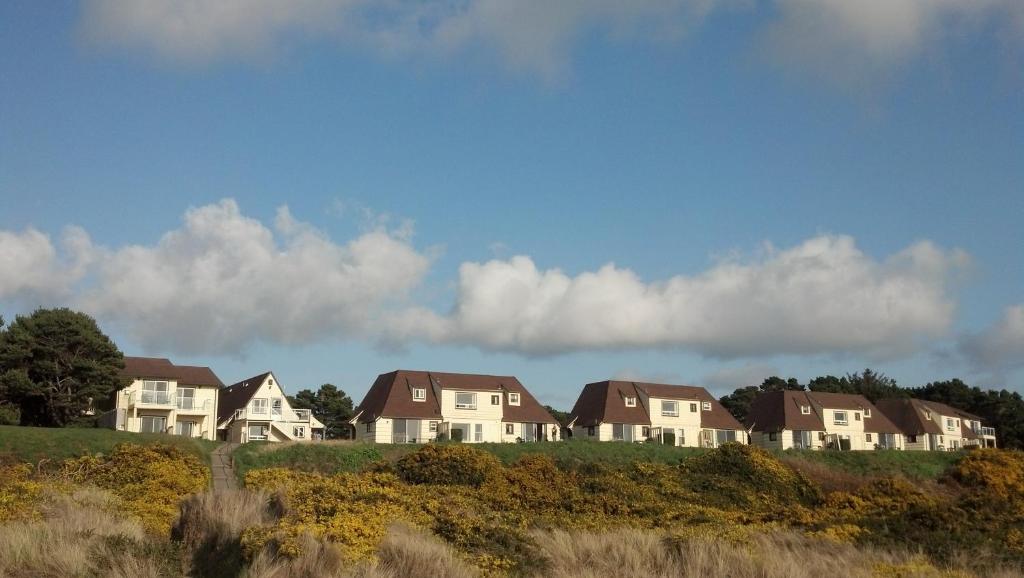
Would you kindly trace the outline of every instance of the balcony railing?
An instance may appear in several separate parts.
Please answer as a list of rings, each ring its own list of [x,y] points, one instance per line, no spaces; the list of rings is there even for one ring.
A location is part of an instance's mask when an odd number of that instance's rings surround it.
[[[200,400],[190,397],[176,396],[175,406],[178,410],[185,411],[193,411],[202,413],[208,411],[211,406],[211,400],[208,399]]]
[[[234,416],[234,420],[249,420],[272,421],[294,422],[307,423],[311,421],[310,409],[297,409],[292,411],[272,412],[264,408],[255,411],[251,408],[240,408],[235,411]]]
[[[129,405],[169,406],[173,405],[173,400],[174,396],[171,392],[163,391],[151,391],[144,390],[131,393],[129,399]]]
[[[990,427],[982,427],[981,430],[981,435],[986,436],[990,436],[994,437],[996,435],[995,433],[995,429]]]

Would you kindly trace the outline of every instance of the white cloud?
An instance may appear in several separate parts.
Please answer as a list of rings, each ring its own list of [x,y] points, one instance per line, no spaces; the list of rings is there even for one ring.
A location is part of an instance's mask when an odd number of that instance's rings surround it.
[[[722,358],[784,354],[860,353],[876,356],[897,356],[915,351],[920,340],[945,335],[951,323],[955,304],[947,292],[954,273],[968,260],[961,251],[944,252],[928,242],[919,242],[879,262],[861,252],[850,237],[820,236],[785,251],[768,250],[766,257],[748,262],[725,261],[696,276],[680,276],[648,284],[631,271],[611,264],[572,277],[557,269],[540,270],[528,256],[461,265],[456,306],[448,316],[417,308],[395,317],[389,325],[397,339],[423,338],[440,343],[471,344],[489,350],[548,355],[580,350],[644,348],[680,348]]]
[[[735,389],[750,386],[759,386],[767,377],[779,375],[779,369],[773,365],[764,363],[748,363],[737,366],[729,366],[721,368],[704,377],[701,383],[717,393],[722,395],[732,393]]]
[[[64,253],[61,257],[45,235],[31,229],[19,235],[0,231],[0,263],[6,273],[0,277],[0,301],[21,297],[37,305],[61,299],[117,326],[137,344],[149,351],[189,354],[240,353],[253,343],[298,344],[333,337],[360,336],[371,330],[377,311],[404,299],[408,291],[420,282],[431,260],[410,246],[405,228],[397,235],[378,226],[344,245],[337,244],[313,226],[296,220],[285,206],[278,211],[273,230],[254,219],[242,215],[234,200],[188,210],[182,228],[168,232],[153,246],[133,245],[107,251],[94,250],[86,232],[72,228],[65,234]]]
[[[33,228],[29,228],[20,233],[0,230],[0,300],[15,302],[52,303],[68,296],[73,285],[80,280],[95,257],[95,251],[86,233],[79,227],[67,227],[62,237],[63,256],[59,254],[49,236]]]
[[[748,10],[731,11],[738,17],[764,18],[761,29],[766,32],[772,52],[783,65],[842,82],[859,82],[886,74],[957,37],[993,33],[1019,49],[1024,26],[1024,2],[1013,0],[762,0],[763,10],[753,10],[755,0],[473,0],[216,0],[87,0],[83,13],[83,29],[93,42],[144,50],[170,61],[198,63],[273,55],[294,40],[326,39],[392,56],[411,57],[493,53],[509,69],[535,74],[550,80],[562,77],[570,67],[573,48],[588,36],[598,35],[610,40],[670,43],[682,37],[714,11],[745,6]]]
[[[1017,304],[1006,308],[1002,318],[996,323],[980,332],[963,337],[959,343],[959,348],[976,369],[988,374],[999,375],[1008,370],[1024,367],[1024,304]]]

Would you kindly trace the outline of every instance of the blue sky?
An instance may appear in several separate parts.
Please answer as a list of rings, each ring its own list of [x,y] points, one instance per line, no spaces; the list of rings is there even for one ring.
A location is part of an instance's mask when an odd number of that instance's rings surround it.
[[[6,318],[42,305],[66,304],[93,313],[127,353],[166,356],[179,363],[210,364],[226,383],[272,368],[291,391],[332,381],[359,399],[377,374],[397,368],[515,374],[542,399],[567,410],[585,382],[618,376],[707,385],[720,394],[775,373],[804,379],[874,367],[909,385],[957,376],[985,386],[1024,390],[1024,49],[1024,10],[1007,0],[974,7],[906,0],[850,6],[829,0],[814,8],[795,1],[689,3],[667,0],[636,3],[397,3],[381,14],[357,0],[303,0],[276,11],[269,0],[222,3],[218,13],[158,1],[141,10],[118,0],[78,3],[5,2],[0,8],[0,265],[0,309]]]

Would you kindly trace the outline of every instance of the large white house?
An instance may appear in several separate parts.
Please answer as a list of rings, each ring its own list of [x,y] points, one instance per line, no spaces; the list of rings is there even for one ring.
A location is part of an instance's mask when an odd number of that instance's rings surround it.
[[[634,442],[653,440],[669,445],[695,447],[717,447],[726,442],[747,443],[745,428],[703,387],[610,380],[587,384],[581,393],[570,415],[569,427],[574,439]]]
[[[100,416],[100,424],[121,431],[152,433],[166,433],[212,440],[216,439],[216,419],[218,407],[218,390],[223,385],[219,378],[207,367],[179,366],[163,358],[125,357],[121,376],[128,382],[127,386],[115,393],[111,410]]]
[[[267,372],[231,385],[221,389],[217,419],[218,439],[238,443],[254,441],[307,441],[323,438],[324,424],[314,417],[308,409],[292,409],[278,381],[272,372]]]
[[[441,439],[454,440],[472,443],[485,442],[556,441],[560,439],[559,425],[515,377],[398,370],[378,376],[358,408],[350,423],[355,427],[355,439],[379,443],[418,443]]]
[[[751,443],[769,449],[824,449],[849,450],[905,449],[903,431],[862,395],[804,391],[774,391],[759,394],[752,403],[746,422],[751,432]]]
[[[953,451],[969,446],[996,447],[995,429],[983,426],[981,418],[975,415],[942,403],[909,398],[880,400],[877,405],[879,409],[891,420],[901,428],[906,438],[906,449],[911,450],[942,451]]]

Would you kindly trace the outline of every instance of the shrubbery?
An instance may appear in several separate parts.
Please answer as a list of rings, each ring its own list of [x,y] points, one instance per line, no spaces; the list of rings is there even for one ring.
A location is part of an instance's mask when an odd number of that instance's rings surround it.
[[[473,448],[467,445],[450,445],[428,444],[421,449],[405,456],[398,461],[395,468],[401,480],[414,484],[463,485],[478,487],[488,480],[500,475],[501,464],[493,455]]]

